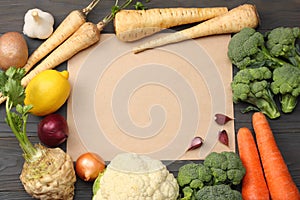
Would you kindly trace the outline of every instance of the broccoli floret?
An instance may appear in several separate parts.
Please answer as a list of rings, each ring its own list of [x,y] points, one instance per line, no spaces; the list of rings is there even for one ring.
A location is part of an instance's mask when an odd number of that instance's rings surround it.
[[[272,78],[272,72],[266,67],[260,67],[256,68],[246,68],[239,71],[235,75],[231,84],[231,88],[233,93],[233,102],[236,103],[241,102],[245,102],[253,105],[246,108],[245,111],[255,110],[260,111],[267,115],[269,118],[274,119],[279,117],[280,113],[278,108],[274,100],[273,95],[270,88],[270,83],[267,81]]]
[[[180,167],[178,173],[177,177],[177,181],[181,189],[181,194],[183,195],[182,199],[189,200],[193,199],[196,192],[203,187],[211,184],[212,176],[212,174],[209,168],[200,163],[199,164],[193,163],[189,163]]]
[[[177,179],[179,186],[184,187],[182,186],[189,185],[192,181],[193,180],[198,179],[198,175],[199,165],[195,163],[189,163],[180,167],[178,173]]]
[[[264,35],[252,28],[248,28],[243,28],[240,32],[236,33],[231,39],[228,46],[228,57],[234,65],[235,65],[240,69],[244,69],[249,66],[255,65],[256,66],[266,66],[274,68],[288,63],[281,59],[271,56],[265,45]]]
[[[205,166],[211,169],[212,173],[212,175],[213,185],[224,184],[229,184],[236,185],[240,184],[241,181],[245,174],[245,169],[241,161],[239,156],[236,153],[232,152],[223,152],[219,153],[215,152],[212,152],[205,158],[204,162],[204,166]]]
[[[280,58],[286,59],[295,66],[300,67],[300,56],[295,44],[297,39],[300,38],[300,28],[298,27],[291,28],[289,27],[279,27],[274,29],[267,33],[266,34],[266,46],[272,56]]]
[[[194,191],[191,187],[187,186],[182,189],[183,197],[182,196],[181,200],[190,200],[192,199],[194,195]]]
[[[300,94],[300,68],[296,67],[286,66],[282,66],[284,67],[276,68],[273,72],[273,81],[271,84],[271,89],[274,94],[278,94],[280,96],[281,110],[285,113],[289,113],[293,111],[296,106],[297,102],[297,99]]]
[[[197,192],[195,195],[196,199],[199,200],[242,200],[242,196],[240,192],[235,190],[232,190],[229,185],[221,184],[222,185],[206,186],[204,187],[198,191]]]

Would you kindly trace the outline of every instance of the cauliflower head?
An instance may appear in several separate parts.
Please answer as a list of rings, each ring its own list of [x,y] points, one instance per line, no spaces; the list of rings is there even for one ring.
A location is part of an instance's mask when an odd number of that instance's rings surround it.
[[[104,173],[100,175],[98,189],[94,195],[93,200],[176,200],[179,194],[179,187],[177,181],[162,162],[148,157],[131,153],[124,153],[116,156],[107,167]]]

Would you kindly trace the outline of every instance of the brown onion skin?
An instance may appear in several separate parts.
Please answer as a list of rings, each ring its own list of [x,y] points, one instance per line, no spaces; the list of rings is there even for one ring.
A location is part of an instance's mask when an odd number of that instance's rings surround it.
[[[58,114],[50,114],[45,117],[39,122],[38,127],[38,136],[41,142],[49,147],[56,147],[65,142],[68,136],[69,132],[68,125],[65,119],[62,115]]]
[[[76,173],[78,177],[87,182],[89,182],[93,181],[98,177],[99,173],[103,172],[106,166],[104,161],[98,154],[90,152],[86,152],[78,157],[76,161],[75,168]]]

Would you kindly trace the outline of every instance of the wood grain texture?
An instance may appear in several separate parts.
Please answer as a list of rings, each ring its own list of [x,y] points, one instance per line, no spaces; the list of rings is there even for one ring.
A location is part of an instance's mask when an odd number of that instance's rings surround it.
[[[262,33],[278,26],[300,26],[300,0],[274,0],[270,1],[264,0],[238,0],[234,1],[218,0],[204,0],[200,1],[190,0],[170,0],[166,1],[156,0],[152,0],[145,5],[149,8],[160,7],[198,7],[225,6],[231,8],[244,3],[252,3],[256,5],[260,16],[261,22],[258,28]],[[24,190],[19,180],[19,176],[24,161],[21,150],[14,136],[5,123],[4,118],[5,114],[4,109],[4,105],[0,105],[0,199],[11,200],[26,200],[32,199]],[[36,7],[49,12],[55,16],[55,26],[57,26],[71,10],[80,9],[88,5],[89,0],[73,1],[75,0],[2,0],[0,6],[0,34],[10,31],[15,31],[22,32],[24,14],[29,9]],[[300,119],[300,106],[298,105],[297,109],[291,114],[281,116],[280,119],[270,121],[276,140],[296,184],[300,188]],[[97,22],[101,20],[109,11],[114,2],[111,0],[102,0],[88,16],[88,21]],[[246,107],[242,103],[234,106],[235,110],[235,129],[245,126],[251,128],[251,113],[243,114],[239,111]],[[78,180],[76,183],[75,198],[80,200],[91,199],[92,195],[92,183],[88,183]],[[36,127],[40,117],[29,117],[28,133],[31,141],[35,143],[39,142],[36,131]],[[178,167],[190,161],[177,161],[168,164],[168,169],[177,175]],[[27,38],[30,53],[41,43],[41,41]],[[111,33],[114,31],[112,22],[103,31],[103,33]],[[58,67],[58,69],[66,69],[66,62]],[[65,115],[66,111],[64,106],[59,112]],[[175,27],[174,30],[179,30],[187,26]],[[65,149],[65,143],[60,147]]]

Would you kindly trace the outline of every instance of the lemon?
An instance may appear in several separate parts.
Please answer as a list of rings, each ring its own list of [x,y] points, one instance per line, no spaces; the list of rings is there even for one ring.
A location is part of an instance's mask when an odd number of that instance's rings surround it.
[[[60,72],[55,70],[46,70],[36,75],[31,81],[30,81],[25,90],[25,94],[26,96],[24,102],[25,105],[31,105],[34,107],[30,111],[33,115],[40,116],[44,116],[52,113],[56,111],[65,103],[69,96],[71,88],[70,84],[68,80],[69,74],[66,70]]]

